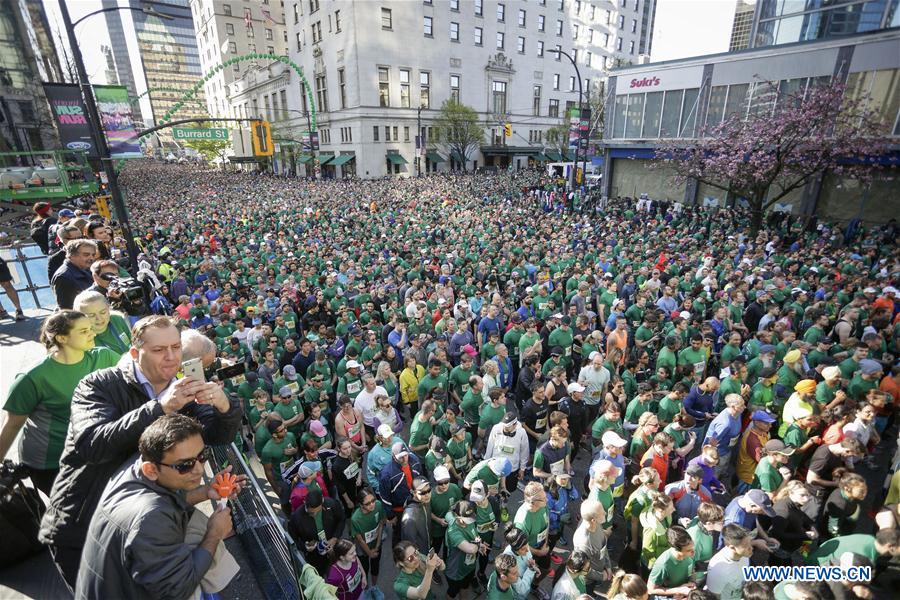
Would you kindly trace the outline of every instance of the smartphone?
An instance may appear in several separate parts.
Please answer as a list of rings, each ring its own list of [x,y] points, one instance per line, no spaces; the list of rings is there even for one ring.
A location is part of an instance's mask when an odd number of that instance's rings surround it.
[[[185,378],[194,380],[198,382],[206,383],[202,362],[200,358],[195,358],[182,362],[182,370]]]
[[[242,362],[221,368],[216,371],[216,375],[219,381],[224,381],[244,374],[246,369],[245,363]]]

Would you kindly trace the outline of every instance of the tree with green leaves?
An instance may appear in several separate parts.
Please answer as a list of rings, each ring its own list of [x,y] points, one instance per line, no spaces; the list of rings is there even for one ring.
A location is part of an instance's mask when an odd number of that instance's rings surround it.
[[[225,155],[227,150],[231,148],[231,142],[227,140],[190,139],[182,142],[183,146],[194,150],[210,163],[217,158],[221,159],[223,171],[225,170]],[[197,128],[208,128],[216,126],[212,123],[208,122],[202,122],[197,124]]]
[[[439,115],[435,121],[437,137],[452,155],[456,155],[463,158],[463,171],[466,171],[466,163],[471,155],[484,140],[484,129],[478,121],[478,116],[476,110],[451,98],[442,104]]]

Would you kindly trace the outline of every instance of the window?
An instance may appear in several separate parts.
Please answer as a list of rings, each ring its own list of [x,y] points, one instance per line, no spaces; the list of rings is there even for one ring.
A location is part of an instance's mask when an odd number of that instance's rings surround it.
[[[410,107],[410,70],[406,69],[400,69],[399,73],[400,83],[400,91],[401,107],[408,108]]]
[[[296,25],[299,21],[299,2],[295,2],[293,6],[293,10],[294,22]],[[230,14],[230,7],[228,7],[228,10],[226,14]]]
[[[319,10],[319,0],[309,0],[310,8],[310,15],[318,10]]]
[[[576,79],[574,76],[570,76],[569,79],[569,90],[570,92],[575,91]]]
[[[505,5],[500,2],[497,6],[496,16],[498,22],[505,22]]]
[[[223,14],[226,16],[232,16],[232,11],[231,6],[227,4],[222,4]],[[294,10],[295,8],[295,16],[297,11],[297,6],[295,5]]]
[[[324,73],[315,76],[315,84],[318,107],[318,112],[328,112],[326,79],[326,75]]]
[[[234,29],[234,25],[230,23],[226,23],[226,34],[229,35],[234,35],[235,30]]]
[[[559,99],[550,99],[549,102],[548,117],[559,117]]]
[[[378,71],[379,105],[382,107],[390,107],[389,82],[389,67],[378,67]]]
[[[399,131],[399,127],[397,126],[393,126],[393,141],[399,141],[399,137],[398,133]]]
[[[544,42],[542,41],[538,41],[537,44],[537,56],[539,57],[543,57],[544,53]]]
[[[538,15],[538,31],[540,32],[544,32],[545,30],[545,19],[544,15]]]
[[[450,37],[451,41],[459,41],[459,23],[451,22],[450,25]]]
[[[561,61],[561,57],[562,55],[560,51],[561,51],[561,45],[557,44],[555,47],[554,53],[557,61]]]
[[[502,81],[493,81],[492,87],[493,113],[496,115],[502,115],[506,114],[506,82]]]
[[[560,75],[558,74],[554,74],[553,77],[553,89],[555,90],[559,90],[560,82]]]
[[[346,108],[346,89],[345,72],[344,68],[339,68],[337,72],[338,72],[338,78],[340,98],[340,106],[342,109]]]
[[[591,4],[590,11],[590,20],[594,22],[596,15],[596,6],[592,5]]]
[[[272,41],[274,39],[273,32],[272,30],[267,28],[266,30],[265,28],[265,36],[266,40]]]
[[[236,44],[235,42],[229,42],[228,44],[229,52],[235,54],[233,53],[237,53],[237,49]]]
[[[403,142],[409,142],[410,140],[410,129],[408,126],[404,126],[403,130],[404,136]]]
[[[381,23],[383,29],[392,30],[392,13],[391,9],[385,8],[381,8]]]
[[[612,13],[610,10],[606,10],[605,13],[605,24],[610,26],[612,17]]]
[[[592,52],[587,50],[585,60],[585,64],[590,68],[592,65]]]
[[[450,98],[457,102],[460,102],[460,75],[450,75],[450,91],[451,89]]]
[[[594,31],[591,27],[588,30],[588,43],[593,45],[594,41]]]
[[[571,52],[571,55],[574,63],[575,61],[576,65],[578,61],[578,51],[577,49],[573,49]]]
[[[576,24],[574,24],[572,29],[573,33],[573,40],[577,40],[579,35],[579,26]]]
[[[576,0],[575,3],[575,14],[580,14],[581,8],[581,0]]]
[[[420,108],[430,108],[430,72],[420,72]],[[395,138],[396,140],[396,133]]]
[[[282,111],[282,119],[288,118],[287,110],[288,106],[286,92],[285,90],[281,90],[279,94],[280,94]]]
[[[483,0],[475,0],[474,5],[475,16],[483,16]]]
[[[565,0],[559,0],[559,11],[564,11],[565,9]]]
[[[483,46],[483,28],[479,27],[474,27],[474,42],[476,46]]]
[[[391,141],[391,130],[390,126],[384,126],[385,140],[387,142]]]
[[[540,116],[541,96],[541,91],[542,89],[540,85],[533,85],[533,103],[532,112],[533,116]]]
[[[433,18],[429,16],[424,16],[423,28],[424,30],[424,35],[428,37],[433,37]]]
[[[616,48],[617,51],[621,51],[622,50],[623,40],[621,37],[617,37]]]
[[[453,11],[459,11],[459,0],[450,0],[450,9]]]
[[[317,21],[317,22],[313,24],[311,28],[312,30],[312,41],[314,44],[322,41],[321,21]]]
[[[296,47],[298,52],[302,50],[302,36],[300,32],[299,31],[296,35]]]
[[[603,47],[606,48],[609,46],[610,33],[604,33],[604,36]]]
[[[267,46],[267,50],[268,54],[273,55],[275,52],[275,48],[272,46]]]
[[[498,32],[496,38],[496,48],[501,50],[504,49],[504,45],[505,35],[503,32]]]
[[[524,54],[525,52],[525,38],[521,36],[518,36],[517,41],[517,50],[520,54]]]
[[[635,43],[634,41],[630,41],[629,44],[629,53],[634,55]]]
[[[631,33],[636,33],[637,25],[637,21],[636,19],[632,19],[631,24]]]
[[[337,33],[341,32],[341,25],[340,10],[336,10],[334,14],[334,18],[335,30]]]
[[[379,136],[379,127],[377,126],[373,126],[373,141],[377,142],[380,141]]]
[[[557,20],[556,25],[556,35],[558,36],[562,36],[563,32],[563,21],[561,20]]]
[[[523,27],[527,26],[526,25],[526,10],[522,9],[518,9],[518,26]]]
[[[623,15],[619,15],[618,20],[618,25],[619,29],[624,29],[624,26],[625,18]]]

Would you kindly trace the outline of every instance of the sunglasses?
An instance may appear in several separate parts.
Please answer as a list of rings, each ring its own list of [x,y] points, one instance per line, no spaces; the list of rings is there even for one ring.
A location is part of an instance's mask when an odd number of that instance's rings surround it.
[[[186,459],[171,464],[157,463],[160,466],[168,467],[183,475],[191,472],[197,463],[205,464],[209,458],[209,448],[204,448],[198,456],[194,458]]]
[[[416,553],[410,555],[405,557],[404,560],[411,563],[415,561],[418,558]]]

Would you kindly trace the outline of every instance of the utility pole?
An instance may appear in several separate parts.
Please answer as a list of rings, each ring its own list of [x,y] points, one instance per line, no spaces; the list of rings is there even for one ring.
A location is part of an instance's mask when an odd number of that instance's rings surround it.
[[[102,170],[106,173],[108,181],[108,187],[125,240],[132,275],[137,276],[138,266],[137,257],[138,251],[131,227],[123,196],[119,187],[114,163],[111,157],[96,104],[78,43],[65,0],[60,0],[59,5],[64,27],[68,36],[86,109],[92,140],[97,150]]]
[[[552,49],[550,51],[567,57],[571,63],[575,70],[576,76],[578,80],[579,102],[579,123],[584,112],[583,95],[583,84],[577,64],[571,55],[559,49]],[[581,148],[581,140],[579,135],[578,143],[576,146],[573,167],[570,174],[570,181],[571,191],[574,192],[576,184],[576,173],[578,165],[579,152]],[[569,114],[569,119],[572,119]]]

